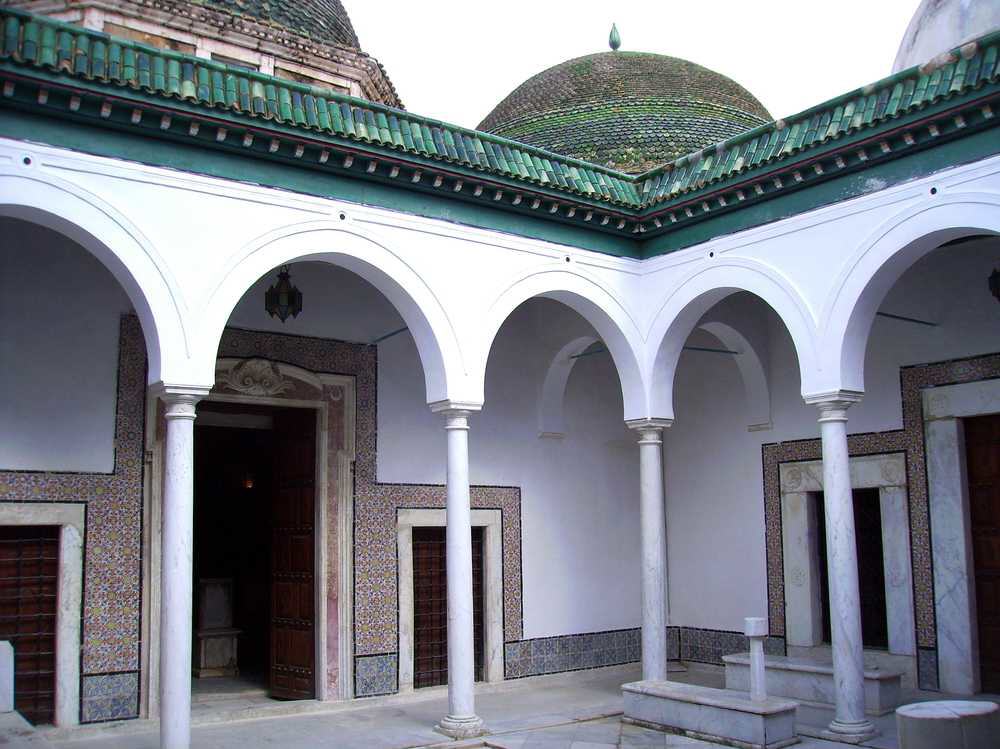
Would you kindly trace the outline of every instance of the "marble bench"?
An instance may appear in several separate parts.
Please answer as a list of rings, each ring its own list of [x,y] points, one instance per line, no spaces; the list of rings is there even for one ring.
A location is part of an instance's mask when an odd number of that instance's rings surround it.
[[[825,706],[833,705],[835,701],[835,688],[832,663],[810,659],[768,655],[765,659],[766,687],[768,694],[794,699],[807,704]],[[865,709],[868,715],[878,716],[890,713],[902,703],[901,673],[876,669],[865,669],[864,675]],[[750,660],[747,654],[724,655],[726,688],[734,690],[748,690],[750,686]]]
[[[773,698],[751,701],[746,693],[667,681],[647,681],[623,684],[624,710],[623,721],[635,724],[746,749],[779,749],[799,742],[795,732],[797,702]]]

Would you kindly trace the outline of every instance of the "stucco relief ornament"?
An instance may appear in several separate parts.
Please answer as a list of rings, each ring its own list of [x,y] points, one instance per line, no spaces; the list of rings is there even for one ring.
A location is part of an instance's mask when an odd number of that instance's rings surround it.
[[[789,491],[797,489],[802,485],[803,479],[803,470],[799,467],[790,467],[782,473],[782,490]]]
[[[219,374],[218,384],[242,394],[257,396],[272,396],[281,394],[293,389],[294,385],[291,381],[283,377],[275,364],[264,359],[250,359],[236,363],[230,370]]]
[[[890,486],[901,486],[905,484],[905,472],[900,460],[885,460],[881,462],[880,469],[883,480]]]
[[[805,584],[806,578],[805,572],[799,565],[792,568],[789,577],[790,583],[797,587],[801,587]]]

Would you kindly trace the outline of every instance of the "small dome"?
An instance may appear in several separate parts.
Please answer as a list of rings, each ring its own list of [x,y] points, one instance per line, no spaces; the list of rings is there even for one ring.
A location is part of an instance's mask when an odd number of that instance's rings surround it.
[[[938,55],[1000,28],[1000,3],[995,0],[922,0],[908,26],[901,43],[893,67],[893,73],[918,65],[922,65]]]
[[[539,73],[516,88],[479,124],[480,129],[551,151],[638,174],[772,120],[769,113],[753,95],[731,79],[688,61],[658,54],[612,51],[572,59]]]
[[[196,4],[250,18],[262,23],[275,25],[312,39],[317,42],[360,48],[359,41],[346,11],[340,0],[192,0]]]

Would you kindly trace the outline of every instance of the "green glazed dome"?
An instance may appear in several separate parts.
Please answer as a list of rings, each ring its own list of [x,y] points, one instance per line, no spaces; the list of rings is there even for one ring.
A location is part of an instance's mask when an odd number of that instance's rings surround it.
[[[348,15],[340,0],[192,0],[195,4],[249,18],[262,23],[276,26],[310,38],[317,42],[359,48],[359,42]]]
[[[753,94],[729,78],[689,61],[657,54],[611,51],[572,59],[541,72],[517,87],[483,120],[478,129],[559,153],[632,173],[639,173],[717,143],[773,119]]]

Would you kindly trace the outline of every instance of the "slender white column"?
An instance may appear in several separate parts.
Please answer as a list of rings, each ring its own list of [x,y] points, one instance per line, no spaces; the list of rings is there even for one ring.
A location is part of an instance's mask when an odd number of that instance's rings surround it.
[[[192,577],[193,507],[193,423],[196,415],[195,406],[202,394],[193,392],[172,392],[168,390],[161,395],[166,404],[166,426],[162,526],[160,660],[160,749],[190,749],[190,732],[192,645]]]
[[[665,519],[662,454],[662,431],[672,423],[668,420],[645,420],[633,422],[628,425],[639,432],[640,476],[641,574],[642,616],[641,642],[642,650],[642,679],[666,681],[667,665],[666,611],[667,607]]]
[[[858,742],[877,733],[873,724],[865,715],[864,703],[863,648],[861,627],[858,565],[846,426],[848,408],[860,399],[860,393],[840,392],[806,400],[819,408],[822,448],[832,647],[836,701],[835,719],[829,725],[828,733],[842,740]]]
[[[483,721],[475,714],[474,693],[474,643],[470,492],[469,485],[468,424],[469,410],[446,408],[439,410],[444,414],[447,443],[446,567],[448,607],[448,678],[449,712],[439,723],[438,730],[455,739],[475,737],[483,733]]]

